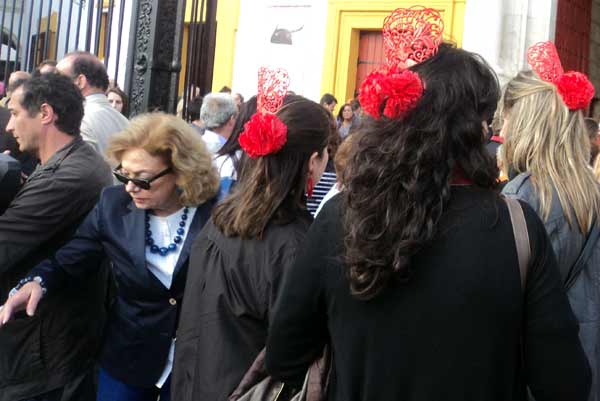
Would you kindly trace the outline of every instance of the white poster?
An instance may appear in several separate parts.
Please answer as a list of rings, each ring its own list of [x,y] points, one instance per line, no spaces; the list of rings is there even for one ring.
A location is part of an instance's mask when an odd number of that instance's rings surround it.
[[[259,66],[267,66],[273,68],[281,67],[288,71],[290,78],[290,90],[313,99],[319,97],[321,73],[325,40],[325,26],[326,8],[315,4],[327,2],[316,0],[265,0],[261,1],[241,1],[239,28],[236,39],[236,50],[233,85],[233,90],[239,92],[248,97],[256,93],[257,73]]]

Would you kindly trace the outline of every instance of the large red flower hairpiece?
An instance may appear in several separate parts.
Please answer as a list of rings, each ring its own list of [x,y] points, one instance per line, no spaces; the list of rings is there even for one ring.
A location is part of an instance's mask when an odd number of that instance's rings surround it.
[[[594,87],[586,75],[580,72],[572,71],[564,72],[558,53],[555,46],[551,41],[536,43],[527,50],[527,59],[534,72],[536,72],[541,79],[555,85],[566,106],[571,110],[579,110],[586,109],[590,104],[594,94]]]
[[[359,95],[359,100],[364,110],[373,117],[378,119],[384,116],[390,119],[401,118],[416,106],[423,94],[424,86],[418,74],[406,68],[425,60],[437,53],[438,48],[442,41],[444,25],[440,13],[436,10],[419,6],[414,6],[409,8],[400,8],[395,10],[385,19],[382,31],[384,48],[386,59],[386,66],[369,74],[360,86]]]
[[[280,68],[276,69],[270,69],[265,67],[261,67],[258,72],[257,112],[251,118],[244,126],[244,130],[240,135],[238,141],[243,150],[252,158],[262,157],[280,151],[287,141],[287,127],[275,114],[282,105],[290,83],[289,76],[286,70]]]

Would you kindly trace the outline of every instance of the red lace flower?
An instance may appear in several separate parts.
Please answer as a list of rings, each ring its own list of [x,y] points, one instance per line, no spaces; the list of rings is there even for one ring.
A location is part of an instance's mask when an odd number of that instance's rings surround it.
[[[560,76],[555,82],[555,84],[564,102],[570,110],[578,110],[585,109],[589,106],[594,94],[594,87],[587,77],[583,73],[570,71]]]
[[[401,117],[414,108],[417,104],[423,93],[423,85],[417,73],[409,70],[400,70],[392,68],[387,71],[375,71],[368,75],[361,85],[359,96],[359,100],[365,112],[377,119],[381,118],[382,114],[388,118],[393,119]]]
[[[287,127],[276,115],[269,113],[255,113],[251,118],[244,126],[244,130],[240,135],[238,140],[241,147],[251,158],[255,158],[278,152],[285,145],[287,138]]]
[[[565,73],[563,68],[556,48],[553,42],[547,41],[534,44],[527,51],[527,59],[533,70],[543,81],[553,83],[557,88],[558,92],[566,106],[573,111],[585,109],[589,106],[594,94],[594,87],[585,74],[579,72],[571,71]]]

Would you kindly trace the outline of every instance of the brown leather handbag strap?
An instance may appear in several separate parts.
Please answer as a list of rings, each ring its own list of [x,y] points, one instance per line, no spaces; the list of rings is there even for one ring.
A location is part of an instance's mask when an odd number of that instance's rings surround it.
[[[507,205],[513,229],[518,258],[521,281],[521,287],[523,292],[525,291],[526,285],[528,267],[531,257],[531,253],[529,237],[527,226],[523,210],[518,200],[507,197],[504,197]]]

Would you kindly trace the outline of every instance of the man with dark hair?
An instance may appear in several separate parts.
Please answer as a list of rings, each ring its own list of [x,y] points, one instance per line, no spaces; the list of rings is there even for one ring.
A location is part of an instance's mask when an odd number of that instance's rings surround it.
[[[67,54],[57,65],[58,72],[71,78],[85,98],[85,106],[84,115],[81,125],[81,134],[84,140],[92,144],[98,152],[104,155],[107,148],[110,136],[125,129],[128,124],[128,120],[110,105],[105,93],[109,85],[109,81],[105,66],[97,57],[90,53],[78,51]]]
[[[239,111],[239,109],[244,102],[244,98],[242,94],[240,93],[234,93],[233,96],[235,102]]]
[[[11,116],[6,129],[14,135],[21,151],[33,153],[41,163],[28,179],[0,218],[0,304],[4,304],[12,289],[27,276],[31,268],[50,256],[70,239],[79,224],[96,203],[103,188],[112,182],[110,168],[102,157],[81,138],[79,129],[83,114],[83,97],[70,79],[58,74],[45,74],[31,79],[16,88],[8,104]],[[46,401],[95,399],[94,370],[95,357],[99,347],[104,311],[106,272],[102,271],[98,276],[89,277],[66,291],[52,295],[40,307],[35,316],[21,315],[0,330],[0,401],[29,400]]]
[[[41,62],[35,70],[34,69],[33,76],[36,77],[45,74],[57,72],[56,71],[57,62],[55,60],[47,59]]]
[[[329,93],[325,93],[322,97],[320,101],[320,104],[332,114],[338,102],[336,98],[331,94]]]
[[[201,135],[203,135],[205,130],[203,122],[200,117],[200,113],[203,102],[203,97],[200,95],[198,95],[191,100],[187,107],[188,116],[190,121],[191,121],[190,125]]]

